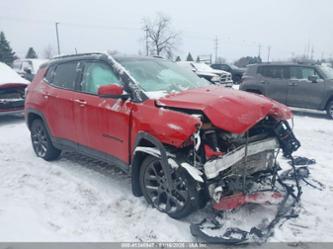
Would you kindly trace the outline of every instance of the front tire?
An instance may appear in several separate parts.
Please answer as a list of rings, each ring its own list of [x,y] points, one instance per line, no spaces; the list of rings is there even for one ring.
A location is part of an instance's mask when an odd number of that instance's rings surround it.
[[[140,169],[140,187],[147,202],[160,211],[166,213],[171,217],[176,219],[180,219],[187,216],[195,210],[197,209],[197,205],[199,198],[198,191],[196,191],[196,182],[188,175],[186,171],[179,167],[177,171],[173,172],[171,176],[175,188],[172,190],[168,183],[165,172],[164,171],[160,159],[152,156],[147,156],[143,162]]]
[[[36,119],[32,122],[31,129],[31,139],[33,147],[33,148],[37,156],[42,158],[47,161],[51,161],[57,159],[59,156],[61,152],[62,151],[54,147],[51,141],[50,137],[44,124],[41,119]]]
[[[329,119],[333,119],[333,100],[331,100],[328,104],[326,110],[327,116]]]

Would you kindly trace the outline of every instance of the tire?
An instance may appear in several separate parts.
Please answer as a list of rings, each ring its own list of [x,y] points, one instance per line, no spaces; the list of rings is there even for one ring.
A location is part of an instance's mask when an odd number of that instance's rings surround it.
[[[329,119],[333,119],[333,100],[331,100],[327,105],[326,111],[327,115],[327,116]]]
[[[34,150],[37,156],[42,158],[47,161],[51,161],[57,159],[59,156],[61,152],[62,151],[54,147],[51,141],[50,137],[44,124],[41,119],[36,119],[32,121],[31,130],[31,139],[33,147]]]
[[[171,217],[175,219],[180,219],[186,217],[198,208],[199,202],[199,193],[196,189],[196,183],[183,168],[178,168],[177,171],[172,173],[172,178],[175,184],[176,190],[171,191],[162,167],[161,164],[160,159],[152,156],[147,156],[141,165],[139,180],[142,192],[147,202],[160,211],[166,213]]]

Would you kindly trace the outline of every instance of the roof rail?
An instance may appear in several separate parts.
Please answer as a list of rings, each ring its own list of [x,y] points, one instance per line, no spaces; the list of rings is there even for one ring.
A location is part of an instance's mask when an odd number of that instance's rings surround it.
[[[90,53],[80,53],[74,54],[60,55],[52,57],[51,59],[59,59],[71,57],[81,56],[92,55],[101,55],[105,53],[99,52],[92,52]]]

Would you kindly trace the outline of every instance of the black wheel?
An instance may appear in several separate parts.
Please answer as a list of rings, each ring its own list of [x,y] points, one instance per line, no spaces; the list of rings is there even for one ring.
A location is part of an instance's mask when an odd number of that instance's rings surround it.
[[[61,152],[62,151],[54,147],[52,143],[49,135],[43,123],[40,119],[36,119],[32,122],[31,129],[31,137],[33,148],[37,156],[42,158],[48,161],[50,161],[54,160],[58,158]]]
[[[326,110],[328,118],[333,119],[333,100],[331,100],[328,104]]]
[[[171,176],[174,184],[174,190],[169,185],[166,176],[161,164],[160,159],[150,156],[148,156],[142,163],[140,171],[140,186],[144,196],[148,203],[162,212],[167,213],[171,218],[179,219],[188,215],[196,209],[199,198],[198,192],[196,190],[195,183],[193,179],[188,175],[186,171],[181,168],[176,172],[173,172]]]

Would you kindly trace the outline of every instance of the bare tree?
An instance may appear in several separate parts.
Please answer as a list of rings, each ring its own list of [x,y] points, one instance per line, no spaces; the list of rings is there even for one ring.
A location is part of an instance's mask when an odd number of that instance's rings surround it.
[[[51,45],[48,45],[43,51],[43,57],[47,59],[49,59],[53,57],[54,55],[54,51]]]
[[[164,55],[171,59],[173,57],[173,53],[180,38],[180,34],[172,29],[171,24],[171,19],[167,16],[163,14],[158,13],[154,20],[147,18],[143,18],[143,29],[145,33],[146,41],[146,49],[148,53],[159,56]]]

